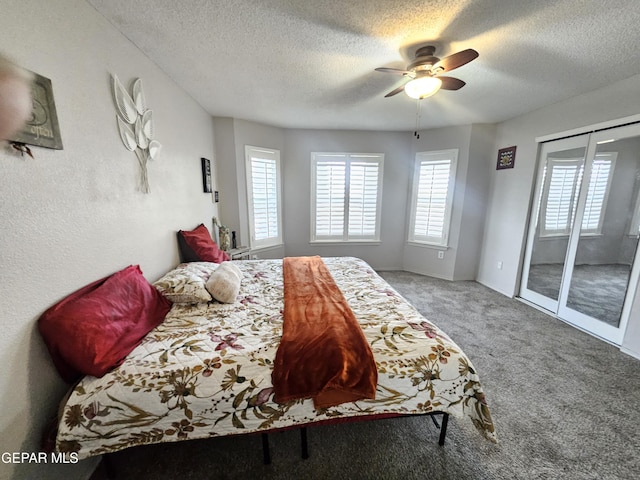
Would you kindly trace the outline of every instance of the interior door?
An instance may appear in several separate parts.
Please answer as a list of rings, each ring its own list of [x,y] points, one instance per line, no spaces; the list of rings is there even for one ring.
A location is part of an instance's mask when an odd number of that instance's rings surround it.
[[[564,275],[570,236],[574,224],[581,179],[581,173],[584,166],[589,138],[589,134],[553,141],[542,144],[539,157],[540,161],[535,191],[520,292],[521,297],[555,314],[558,312],[561,289]]]
[[[580,192],[577,204],[575,226],[570,239],[559,301],[558,316],[573,324],[615,344],[621,344],[638,282],[638,268],[636,258],[640,225],[640,124],[591,133]]]

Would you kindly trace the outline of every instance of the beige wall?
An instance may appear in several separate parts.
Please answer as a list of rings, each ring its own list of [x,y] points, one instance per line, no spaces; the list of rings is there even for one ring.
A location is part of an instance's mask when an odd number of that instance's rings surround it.
[[[213,123],[210,116],[83,0],[44,2],[40,0],[1,0],[0,50],[23,66],[52,80],[64,148],[60,151],[33,147],[35,159],[21,156],[8,148],[0,147],[0,221],[3,229],[0,238],[0,284],[3,289],[0,302],[0,452],[38,451],[41,434],[47,420],[53,415],[66,387],[56,374],[36,327],[36,319],[48,307],[77,288],[131,264],[140,264],[146,277],[153,281],[179,261],[175,237],[177,228],[190,228],[202,222],[208,225],[216,211],[210,195],[202,193],[200,157],[214,157]],[[141,77],[148,106],[154,111],[156,137],[164,146],[158,158],[149,164],[150,195],[137,191],[139,168],[134,154],[125,149],[118,135],[110,82],[113,72],[128,86],[134,78]],[[0,478],[33,479],[85,479],[95,463],[89,459],[77,465],[0,464]]]

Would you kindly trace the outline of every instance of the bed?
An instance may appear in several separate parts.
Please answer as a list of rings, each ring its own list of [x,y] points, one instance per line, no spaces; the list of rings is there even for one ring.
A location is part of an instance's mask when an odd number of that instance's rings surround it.
[[[479,378],[470,360],[447,334],[428,321],[364,261],[353,257],[323,258],[324,263],[350,306],[372,351],[378,376],[375,398],[315,409],[311,398],[278,403],[274,401],[272,378],[273,364],[282,334],[283,300],[282,260],[248,260],[231,262],[241,273],[240,289],[233,303],[188,300],[220,266],[216,263],[196,262],[181,264],[167,276],[181,273],[191,279],[189,286],[162,279],[154,285],[166,295],[174,294],[172,306],[164,321],[148,333],[121,364],[101,377],[85,376],[72,388],[60,410],[56,447],[59,452],[75,452],[81,458],[106,454],[139,445],[270,431],[338,420],[370,419],[441,412],[470,420],[484,438],[496,442],[496,433]]]

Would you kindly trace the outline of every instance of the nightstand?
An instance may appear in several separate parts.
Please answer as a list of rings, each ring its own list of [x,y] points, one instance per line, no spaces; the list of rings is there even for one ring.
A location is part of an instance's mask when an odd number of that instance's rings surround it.
[[[232,249],[227,252],[230,256],[232,260],[247,260],[251,258],[251,251],[250,247],[244,246],[239,246],[239,247]]]

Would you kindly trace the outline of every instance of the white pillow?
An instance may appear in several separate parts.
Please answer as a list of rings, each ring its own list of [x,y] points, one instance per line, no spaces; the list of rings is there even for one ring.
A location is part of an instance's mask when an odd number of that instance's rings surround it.
[[[236,273],[239,279],[242,280],[243,274],[239,267],[231,261],[224,261],[226,262],[221,263],[218,268],[223,267],[221,268],[229,269],[235,273]]]
[[[226,261],[221,264],[211,275],[206,283],[206,288],[215,300],[224,303],[234,303],[239,293],[242,274],[239,268],[229,261]]]
[[[206,303],[212,300],[211,296],[206,288],[205,283],[212,269],[210,268],[196,268],[192,265],[182,264],[165,274],[161,279],[153,283],[154,287],[165,297],[173,303],[186,303],[190,304],[199,303]]]

